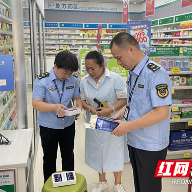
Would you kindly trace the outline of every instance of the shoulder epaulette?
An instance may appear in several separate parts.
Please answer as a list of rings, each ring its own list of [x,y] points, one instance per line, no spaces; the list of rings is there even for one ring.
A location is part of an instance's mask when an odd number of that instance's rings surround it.
[[[147,66],[150,70],[155,71],[161,68],[153,63],[149,63]]]
[[[45,78],[46,77],[50,75],[48,74],[50,73],[47,72],[43,73],[37,76],[39,80],[40,79]]]

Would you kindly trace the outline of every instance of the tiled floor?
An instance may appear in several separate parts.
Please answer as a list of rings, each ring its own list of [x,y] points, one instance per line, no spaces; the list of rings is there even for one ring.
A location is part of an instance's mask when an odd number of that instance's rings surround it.
[[[84,119],[82,115],[81,115],[79,120],[76,121],[76,128],[75,147],[75,151],[74,149],[75,157],[75,171],[84,175],[86,179],[88,186],[88,192],[91,192],[91,190],[95,185],[98,181],[98,173],[92,169],[87,166],[84,162],[84,137],[85,133],[84,124]],[[35,188],[35,192],[41,192],[41,190],[43,185],[43,181],[42,160],[42,149],[39,141],[38,155],[37,155],[35,172],[34,175]],[[130,163],[126,164],[125,165],[122,177],[122,182],[126,190],[126,192],[134,192],[134,185],[132,173],[132,169]],[[187,185],[185,184],[171,184],[173,179],[174,178],[163,178],[163,188],[162,192],[187,192]],[[109,187],[105,192],[113,192],[114,179],[113,174],[114,173],[107,173],[106,177],[107,181],[108,179]],[[59,152],[58,151],[57,168],[59,170],[61,170],[61,161]]]

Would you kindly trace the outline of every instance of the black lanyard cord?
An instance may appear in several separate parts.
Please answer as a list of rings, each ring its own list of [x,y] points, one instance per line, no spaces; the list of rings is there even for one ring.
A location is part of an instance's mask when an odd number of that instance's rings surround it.
[[[65,81],[63,81],[62,86],[62,91],[61,96],[58,88],[58,87],[55,80],[52,82],[54,82],[56,90],[57,90],[58,95],[60,99],[60,104],[63,96],[64,90]]]
[[[133,86],[129,95],[129,98],[128,105],[131,101],[132,95],[133,95],[136,84],[139,77],[146,64],[148,63],[149,59],[148,59],[143,67],[139,73],[137,77]],[[131,75],[129,71],[130,79],[129,84],[131,87]]]

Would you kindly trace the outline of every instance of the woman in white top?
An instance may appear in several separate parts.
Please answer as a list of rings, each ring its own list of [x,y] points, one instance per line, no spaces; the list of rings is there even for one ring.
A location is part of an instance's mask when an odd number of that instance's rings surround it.
[[[90,51],[85,58],[85,66],[88,73],[85,77],[82,78],[80,85],[80,93],[82,101],[82,105],[85,110],[87,110],[87,117],[86,122],[90,121],[91,114],[105,117],[110,114],[113,116],[117,113],[119,109],[126,105],[127,93],[126,86],[121,77],[117,74],[108,70],[104,65],[104,60],[103,55],[96,51]],[[93,188],[92,192],[100,192],[104,190],[108,187],[107,181],[105,179],[105,172],[114,172],[115,182],[114,190],[118,192],[123,192],[125,191],[121,183],[121,177],[124,164],[128,162],[128,155],[126,141],[126,137],[119,137],[115,136],[108,132],[95,129],[86,129],[85,144],[85,163],[95,170],[99,172],[99,182],[95,188]],[[94,101],[94,97],[102,103],[107,101],[108,107],[98,107],[98,104]]]

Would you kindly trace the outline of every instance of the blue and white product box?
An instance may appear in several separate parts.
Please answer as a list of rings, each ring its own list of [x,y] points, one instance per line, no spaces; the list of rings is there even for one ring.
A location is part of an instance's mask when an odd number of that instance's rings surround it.
[[[111,132],[120,124],[116,122],[115,121],[113,118],[104,117],[100,117],[100,115],[97,119],[96,123],[96,127],[95,128],[99,130],[108,131],[106,132]]]
[[[168,149],[171,151],[184,150],[188,149],[192,149],[192,129],[187,129],[183,130],[172,130],[170,133],[170,141]]]
[[[65,111],[65,116],[72,116],[78,114],[80,114],[81,113],[81,109],[80,108],[76,108],[72,109],[70,108],[66,110]]]
[[[61,186],[68,185],[76,184],[77,178],[76,180],[76,175],[74,171],[69,171],[71,172],[67,172],[53,173],[52,175],[52,179],[53,187],[57,187]]]

